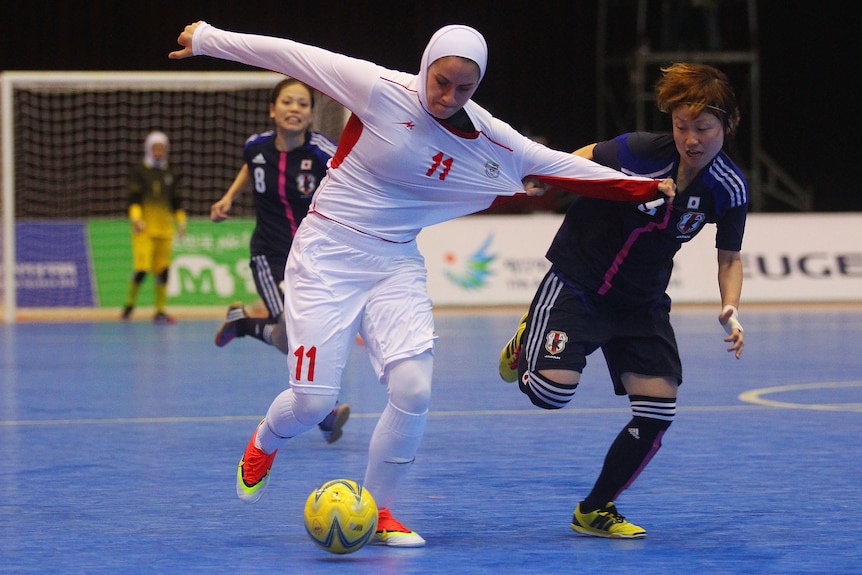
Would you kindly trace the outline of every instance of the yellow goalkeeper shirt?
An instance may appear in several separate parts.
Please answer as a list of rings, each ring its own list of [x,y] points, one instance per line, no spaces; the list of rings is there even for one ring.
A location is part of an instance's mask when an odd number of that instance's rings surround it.
[[[181,225],[185,220],[185,214],[183,208],[183,201],[179,179],[169,168],[162,168],[150,167],[142,164],[132,169],[128,181],[129,203],[129,215],[132,220],[142,219],[145,225],[144,233],[154,238],[172,238],[174,233],[174,217]]]

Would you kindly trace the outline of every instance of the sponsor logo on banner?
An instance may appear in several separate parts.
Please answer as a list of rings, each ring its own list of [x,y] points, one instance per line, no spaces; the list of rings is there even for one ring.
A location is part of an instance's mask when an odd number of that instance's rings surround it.
[[[544,256],[563,217],[549,213],[519,216],[480,215],[461,218],[426,228],[417,239],[428,268],[428,291],[436,305],[528,305],[550,264]],[[742,296],[743,303],[792,301],[862,301],[862,214],[821,215],[811,214],[776,215],[768,214],[748,214],[742,253],[744,281]],[[693,213],[684,223],[684,229],[705,228],[682,247],[676,255],[668,293],[676,303],[719,303],[715,240],[715,227]]]
[[[237,300],[251,302],[258,298],[249,264],[250,257],[249,244],[255,220],[248,218],[232,218],[216,225],[208,220],[190,218],[185,238],[175,238],[172,261],[168,279],[169,305],[201,305],[208,306],[228,304]],[[122,306],[126,296],[132,267],[129,225],[127,220],[90,220],[89,228],[101,306],[112,307]],[[152,281],[145,281],[138,296],[138,304],[142,306],[153,305]]]
[[[544,254],[559,224],[560,216],[471,216],[428,227],[417,238],[428,268],[428,291],[435,305],[520,305],[529,301],[549,266]],[[542,223],[535,229],[537,220]]]
[[[446,278],[456,286],[470,290],[480,289],[486,285],[488,277],[491,273],[490,267],[496,256],[489,254],[488,250],[493,240],[493,235],[489,235],[483,244],[463,262],[453,253],[446,254],[447,264],[452,264],[444,272]]]
[[[824,279],[833,277],[862,278],[862,251],[857,252],[819,252],[794,254],[782,253],[742,253],[744,277],[749,278],[757,277],[769,280],[778,280],[796,276],[814,279]]]
[[[16,298],[18,307],[90,307],[97,304],[92,277],[92,268],[85,223],[81,222],[19,222],[15,224],[17,260],[15,270]]]

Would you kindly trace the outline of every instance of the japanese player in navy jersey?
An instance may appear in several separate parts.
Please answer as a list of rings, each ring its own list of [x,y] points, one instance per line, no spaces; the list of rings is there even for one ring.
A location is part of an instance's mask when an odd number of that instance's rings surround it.
[[[744,348],[743,332],[737,316],[743,277],[740,253],[748,205],[748,186],[740,168],[723,151],[725,139],[733,133],[740,119],[735,96],[724,73],[707,65],[678,63],[665,68],[656,88],[658,107],[670,115],[672,134],[629,133],[582,148],[574,154],[629,174],[676,179],[676,197],[626,203],[583,197],[573,200],[546,255],[551,265],[515,335],[501,352],[499,371],[505,381],[516,382],[535,405],[545,409],[562,409],[573,399],[589,355],[600,348],[604,354],[616,394],[628,396],[633,416],[613,442],[593,489],[576,507],[571,526],[578,533],[602,537],[642,538],[647,530],[625,520],[614,503],[654,456],[675,415],[678,386],[682,383],[681,361],[670,318],[671,301],[667,293],[675,253],[697,234],[714,224],[721,308],[717,318],[727,333],[728,350],[738,359]],[[561,450],[578,446],[576,442],[561,442]]]
[[[314,89],[294,78],[284,78],[271,89],[269,101],[269,114],[274,129],[248,137],[243,150],[244,164],[226,193],[211,208],[211,218],[215,223],[226,220],[236,196],[247,188],[251,188],[256,217],[255,227],[250,244],[250,266],[257,291],[269,314],[264,318],[250,317],[241,301],[228,307],[226,322],[221,325],[215,336],[216,346],[223,347],[235,338],[250,336],[275,347],[283,353],[288,353],[283,307],[284,271],[289,250],[301,221],[306,217],[312,196],[325,176],[328,162],[337,146],[323,134],[312,130]],[[318,425],[326,441],[331,444],[341,437],[343,427],[350,415],[349,404],[338,404]]]
[[[243,149],[243,165],[227,192],[211,208],[211,218],[215,223],[227,219],[235,198],[248,188],[253,198],[256,221],[250,244],[251,259],[250,264],[257,291],[268,312],[266,321],[249,318],[240,304],[232,305],[228,312],[228,320],[216,334],[216,345],[223,347],[236,337],[253,336],[287,353],[287,344],[283,321],[283,292],[284,270],[287,256],[300,223],[307,215],[312,196],[326,175],[327,165],[337,145],[321,133],[312,130],[314,92],[311,87],[294,78],[286,78],[276,84],[270,93],[269,114],[274,129],[248,137]]]

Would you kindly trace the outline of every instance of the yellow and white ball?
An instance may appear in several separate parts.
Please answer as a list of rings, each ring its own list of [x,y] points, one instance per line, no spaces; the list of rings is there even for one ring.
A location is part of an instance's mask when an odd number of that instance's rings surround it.
[[[304,515],[306,531],[315,543],[327,551],[337,554],[345,554],[354,552],[362,548],[375,534],[378,518],[378,508],[371,493],[352,480],[346,479],[336,479],[325,483],[310,494],[305,504]]]

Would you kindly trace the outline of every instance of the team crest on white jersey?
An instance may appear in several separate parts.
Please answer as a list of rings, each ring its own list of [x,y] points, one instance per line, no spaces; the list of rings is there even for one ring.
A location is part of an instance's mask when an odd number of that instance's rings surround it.
[[[488,160],[485,165],[485,175],[490,178],[495,179],[499,177],[500,168],[499,164],[491,160]]]
[[[565,349],[568,338],[567,334],[564,332],[553,330],[547,333],[545,340],[545,349],[550,353],[555,355],[560,353]]]

